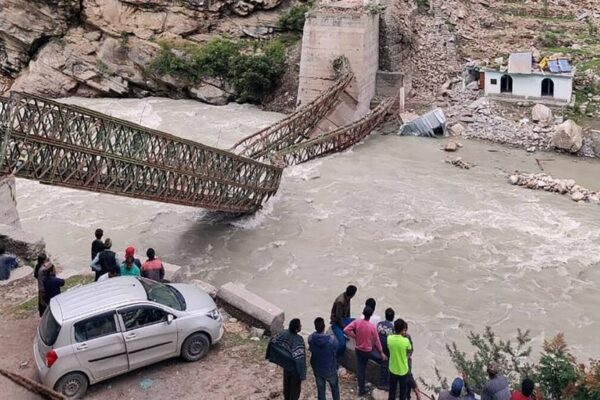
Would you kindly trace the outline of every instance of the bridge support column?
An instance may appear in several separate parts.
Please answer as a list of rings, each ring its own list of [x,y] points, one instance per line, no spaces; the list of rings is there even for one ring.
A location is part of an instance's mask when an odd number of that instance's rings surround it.
[[[356,120],[369,112],[371,100],[375,94],[376,78],[379,59],[379,16],[370,14],[364,8],[362,4],[340,2],[333,5],[323,6],[308,14],[305,23],[302,44],[298,98],[299,105],[307,104],[332,85],[332,61],[342,55],[348,59],[355,78],[349,87],[341,97],[341,103],[319,125],[320,130],[327,131]]]

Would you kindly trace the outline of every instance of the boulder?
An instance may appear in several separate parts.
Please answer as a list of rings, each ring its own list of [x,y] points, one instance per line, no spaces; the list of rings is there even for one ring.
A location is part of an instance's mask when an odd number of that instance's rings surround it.
[[[190,93],[191,97],[195,98],[203,102],[214,105],[226,105],[231,97],[231,94],[222,87],[226,87],[225,83],[218,80],[206,80],[199,85],[195,87],[190,89]]]
[[[272,304],[240,285],[229,282],[221,287],[217,293],[217,303],[227,311],[232,316],[249,324],[266,330],[272,335],[279,333],[284,329],[285,314],[280,308]]]
[[[455,142],[451,141],[447,143],[444,149],[445,151],[450,152],[454,152],[458,150],[458,144]]]
[[[217,288],[210,284],[204,281],[196,279],[192,279],[189,283],[199,288],[211,296],[211,298],[215,299],[218,291]]]
[[[551,125],[554,119],[552,111],[549,107],[541,104],[536,104],[532,109],[532,122],[538,123],[542,126],[547,126]]]
[[[576,202],[584,200],[585,196],[582,192],[578,191],[575,192],[571,194],[571,199]]]
[[[461,123],[457,123],[452,125],[449,127],[449,134],[452,136],[460,136],[464,133],[465,129],[464,125],[461,124]]]
[[[583,143],[583,132],[581,127],[576,124],[573,120],[568,120],[557,126],[553,135],[551,142],[553,147],[573,153],[579,151]]]
[[[5,248],[8,253],[14,254],[23,259],[31,261],[36,260],[38,255],[45,252],[45,243],[42,237],[36,235],[30,232],[26,232],[18,228],[11,226],[0,224],[0,242]]]

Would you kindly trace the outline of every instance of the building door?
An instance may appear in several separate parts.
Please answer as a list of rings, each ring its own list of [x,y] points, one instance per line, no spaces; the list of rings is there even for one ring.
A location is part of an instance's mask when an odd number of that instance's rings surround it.
[[[553,82],[550,78],[546,78],[542,80],[541,87],[541,96],[544,97],[553,97],[554,95],[554,86]]]
[[[512,77],[508,75],[503,75],[501,78],[501,93],[512,93],[513,89],[513,84]]]

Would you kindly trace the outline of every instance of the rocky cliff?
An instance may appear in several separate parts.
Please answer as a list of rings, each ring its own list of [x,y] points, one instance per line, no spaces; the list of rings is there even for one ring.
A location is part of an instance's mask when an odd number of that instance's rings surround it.
[[[282,0],[46,0],[0,0],[0,73],[0,93],[9,89],[29,92],[54,97],[77,95],[82,96],[141,96],[152,95],[189,96],[194,97],[194,93],[202,93],[202,87],[181,92],[181,85],[170,77],[149,73],[147,67],[159,50],[158,41],[184,39],[194,42],[204,42],[216,35],[226,35],[233,38],[251,35],[258,30],[261,34],[271,32],[279,14],[265,11],[279,6]]]

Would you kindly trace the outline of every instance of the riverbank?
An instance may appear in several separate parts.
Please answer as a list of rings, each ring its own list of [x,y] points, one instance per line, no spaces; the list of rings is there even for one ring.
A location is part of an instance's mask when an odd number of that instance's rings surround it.
[[[211,349],[207,357],[197,363],[187,363],[178,359],[171,359],[100,383],[89,388],[86,399],[116,400],[143,397],[167,399],[196,400],[200,397],[209,400],[229,399],[249,400],[282,399],[282,374],[280,369],[264,359],[268,338],[257,339],[250,338],[250,326],[229,317],[224,324],[225,332],[222,341]],[[0,312],[0,337],[3,343],[3,356],[0,360],[0,366],[29,378],[35,379],[36,369],[32,353],[33,340],[39,319],[37,314],[36,283],[31,276],[0,287],[0,301],[3,306]],[[3,392],[9,399],[22,400],[35,400],[39,398],[0,376]],[[355,375],[346,374],[341,377],[342,398],[355,398]],[[314,379],[309,368],[301,399],[314,399],[316,392]],[[67,285],[85,284],[92,280],[92,275],[77,275],[68,279]]]

